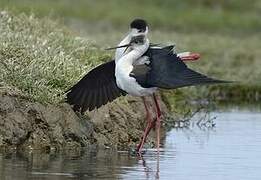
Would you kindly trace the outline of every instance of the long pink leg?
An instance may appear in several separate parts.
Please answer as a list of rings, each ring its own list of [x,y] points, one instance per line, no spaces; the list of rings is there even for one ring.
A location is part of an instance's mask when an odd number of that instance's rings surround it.
[[[153,126],[154,123],[153,122],[151,114],[149,110],[148,105],[146,101],[145,97],[142,97],[143,102],[145,107],[146,113],[147,125],[144,131],[143,137],[142,138],[138,146],[137,145],[137,149],[138,153],[141,153],[141,151],[148,135]]]
[[[160,140],[160,134],[161,118],[161,112],[159,104],[157,98],[155,94],[153,94],[153,98],[156,108],[156,116],[157,114],[156,119],[156,127],[157,143],[157,151],[159,155]]]

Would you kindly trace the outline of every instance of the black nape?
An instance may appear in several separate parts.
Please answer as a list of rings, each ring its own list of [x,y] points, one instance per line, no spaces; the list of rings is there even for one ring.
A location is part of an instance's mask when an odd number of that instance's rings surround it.
[[[142,19],[136,19],[132,21],[130,25],[131,28],[135,28],[139,30],[139,32],[145,32],[146,31],[146,27],[148,26],[146,21]]]

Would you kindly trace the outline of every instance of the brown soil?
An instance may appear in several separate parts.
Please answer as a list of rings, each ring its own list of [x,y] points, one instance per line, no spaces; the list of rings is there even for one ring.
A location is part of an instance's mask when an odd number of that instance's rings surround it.
[[[140,98],[128,97],[130,96],[124,97],[98,109],[91,112],[87,112],[84,116],[75,113],[68,104],[62,103],[59,105],[43,105],[39,103],[31,101],[20,94],[13,90],[4,88],[6,89],[0,89],[0,147],[5,148],[30,149],[40,149],[44,150],[57,149],[73,149],[81,147],[89,147],[93,145],[101,147],[128,147],[137,143],[141,136],[146,122],[145,117],[143,104]],[[167,112],[167,108],[161,100],[161,106],[164,112]],[[149,137],[148,143],[153,143],[154,138]]]

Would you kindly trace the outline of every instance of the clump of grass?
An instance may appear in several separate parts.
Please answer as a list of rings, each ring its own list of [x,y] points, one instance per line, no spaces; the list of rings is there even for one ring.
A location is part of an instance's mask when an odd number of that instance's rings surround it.
[[[103,52],[96,47],[89,40],[71,35],[70,32],[55,22],[47,18],[39,19],[35,18],[34,15],[27,16],[29,15],[22,14],[15,16],[3,10],[0,14],[0,84],[16,87],[33,100],[34,100],[44,103],[58,103],[64,96],[60,96],[92,67],[110,58],[110,54]]]

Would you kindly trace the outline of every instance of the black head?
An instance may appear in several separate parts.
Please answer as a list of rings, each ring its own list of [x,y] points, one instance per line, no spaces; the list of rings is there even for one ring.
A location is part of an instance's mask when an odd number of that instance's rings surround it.
[[[130,25],[131,28],[135,28],[139,30],[139,32],[145,32],[146,31],[146,27],[148,26],[146,21],[142,19],[136,19],[132,21]]]

